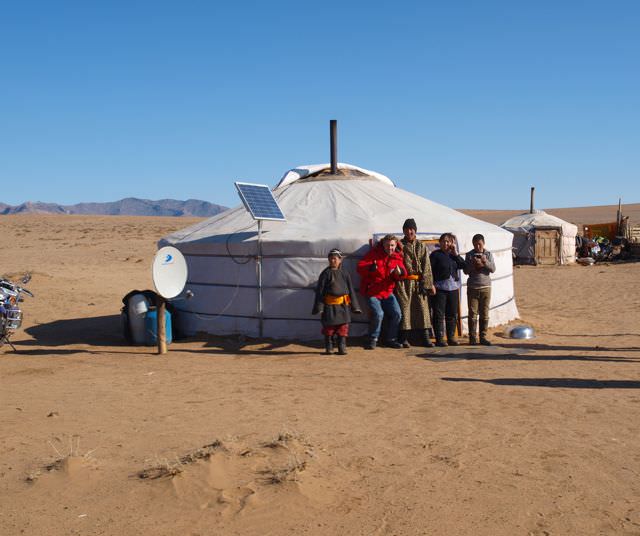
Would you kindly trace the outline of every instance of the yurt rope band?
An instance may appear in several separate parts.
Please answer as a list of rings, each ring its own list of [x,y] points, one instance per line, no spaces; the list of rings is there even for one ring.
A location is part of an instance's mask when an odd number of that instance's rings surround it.
[[[225,258],[232,257],[234,259],[252,259],[257,256],[254,254],[221,254],[199,253],[182,253],[187,257],[198,257],[221,258]],[[319,257],[315,256],[311,256],[295,255],[295,256],[283,254],[265,254],[261,256],[264,259],[281,259],[285,258],[292,259],[314,259],[320,261],[326,261],[326,256]],[[364,258],[364,255],[358,255],[345,253],[344,255],[345,259],[360,259]],[[507,252],[511,253],[513,248],[505,248],[497,250],[491,250],[493,254]]]
[[[224,288],[232,288],[255,289],[259,288],[255,285],[251,285],[227,283],[214,283],[191,281],[188,283],[193,286],[217,287]],[[305,287],[297,286],[289,286],[263,285],[262,289],[279,290],[304,290],[315,291],[315,284],[311,284]],[[512,273],[495,278],[491,278],[492,282],[510,278],[513,278]],[[465,281],[461,287],[466,287],[467,285]],[[358,286],[354,290],[359,291]]]
[[[247,315],[223,314],[209,313],[205,313],[194,311],[188,311],[178,308],[174,308],[182,314],[188,315],[188,314],[203,318],[208,317],[218,318],[219,317],[237,318],[258,320],[261,318],[257,316]],[[278,317],[264,316],[262,320],[270,320],[285,321],[289,322],[293,320],[298,321],[313,322],[318,323],[318,318],[304,318]],[[369,321],[352,320],[350,324],[359,324],[368,325]]]
[[[259,320],[259,316],[245,315],[225,314],[207,313],[192,311],[188,311],[176,308],[181,314],[189,314],[201,317],[212,317],[216,318],[219,317],[238,318]],[[278,317],[264,316],[263,320],[274,320],[289,321],[293,320],[297,321],[314,322],[318,322],[317,318],[303,318],[297,317],[293,318],[289,317]],[[492,311],[507,305],[516,299],[512,297],[506,301],[489,308]],[[369,321],[352,320],[351,324],[364,324],[368,325]],[[465,315],[460,318],[463,319],[467,319],[469,315]]]
[[[504,302],[499,304],[489,308],[492,311],[507,305],[515,300],[515,297],[511,297],[511,298]],[[468,315],[466,315],[459,317],[462,319],[468,319]]]

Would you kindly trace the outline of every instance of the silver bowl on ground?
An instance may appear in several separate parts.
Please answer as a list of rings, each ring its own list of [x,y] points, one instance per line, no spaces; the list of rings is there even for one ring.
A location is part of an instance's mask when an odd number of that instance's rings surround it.
[[[514,339],[531,339],[535,338],[535,332],[532,326],[526,325],[513,325],[515,326],[510,326],[505,329],[504,334],[506,337]]]

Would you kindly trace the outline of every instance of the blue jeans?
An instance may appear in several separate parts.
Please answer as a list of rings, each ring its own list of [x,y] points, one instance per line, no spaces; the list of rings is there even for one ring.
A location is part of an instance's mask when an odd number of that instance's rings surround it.
[[[368,302],[371,312],[370,329],[369,334],[371,338],[378,339],[380,335],[383,319],[387,322],[386,328],[387,340],[390,342],[396,340],[401,320],[401,310],[394,293],[387,298],[381,298],[369,297]]]

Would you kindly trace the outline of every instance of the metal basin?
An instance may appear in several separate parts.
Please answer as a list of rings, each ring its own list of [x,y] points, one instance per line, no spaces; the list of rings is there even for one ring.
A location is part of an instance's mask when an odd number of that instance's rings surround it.
[[[513,326],[510,326],[505,329],[504,336],[514,339],[531,339],[535,338],[535,332],[532,326],[526,325],[517,325]]]

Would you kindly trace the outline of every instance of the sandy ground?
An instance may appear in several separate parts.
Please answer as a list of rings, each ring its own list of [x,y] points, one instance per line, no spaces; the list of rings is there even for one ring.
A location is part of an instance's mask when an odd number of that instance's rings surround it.
[[[492,336],[499,346],[488,349],[424,349],[364,351],[354,345],[346,358],[321,356],[320,347],[215,339],[174,343],[166,356],[156,356],[152,348],[125,346],[119,333],[119,302],[127,290],[150,287],[150,263],[158,238],[191,222],[184,219],[33,215],[0,218],[1,274],[34,273],[29,287],[37,296],[24,302],[25,326],[14,338],[19,354],[0,348],[0,535],[233,535],[330,534],[373,535],[640,535],[640,263],[632,264],[515,269],[517,303],[523,320],[536,327],[538,338],[522,342]]]

